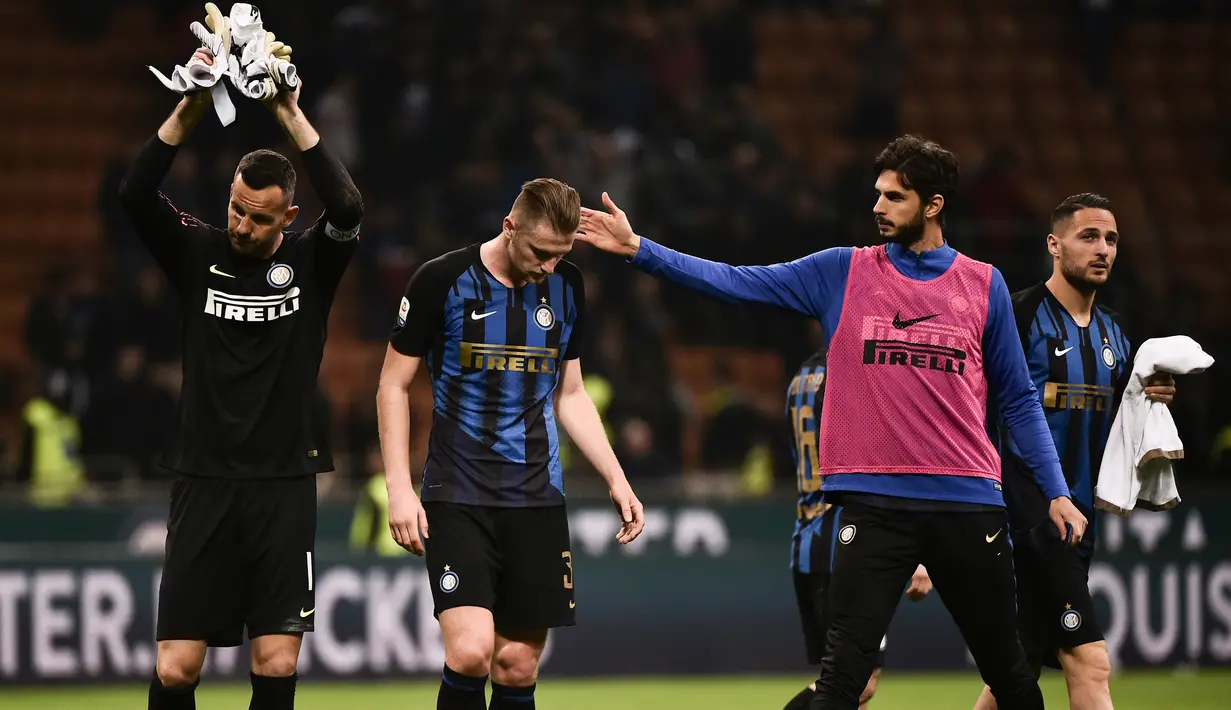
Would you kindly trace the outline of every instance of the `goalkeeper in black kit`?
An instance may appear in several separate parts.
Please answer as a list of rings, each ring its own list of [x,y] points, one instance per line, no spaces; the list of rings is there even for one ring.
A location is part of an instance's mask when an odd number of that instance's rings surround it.
[[[179,475],[172,489],[164,567],[158,601],[156,673],[149,692],[150,710],[195,708],[194,694],[208,646],[240,646],[245,629],[252,642],[252,709],[287,710],[294,707],[297,662],[303,633],[313,630],[316,474],[333,470],[328,421],[314,395],[325,342],[327,320],[338,284],[356,248],[363,204],[354,183],[298,107],[301,84],[264,102],[295,146],[309,178],[324,205],[324,214],[303,231],[288,230],[300,211],[294,204],[296,173],[288,158],[269,150],[254,151],[241,159],[230,188],[227,228],[212,227],[177,209],[158,189],[180,146],[211,106],[209,91],[188,93],[142,150],[122,183],[119,199],[139,234],[175,290],[182,310],[183,382],[177,434],[164,452],[162,466]],[[215,60],[209,49],[199,49],[193,59],[212,65]]]

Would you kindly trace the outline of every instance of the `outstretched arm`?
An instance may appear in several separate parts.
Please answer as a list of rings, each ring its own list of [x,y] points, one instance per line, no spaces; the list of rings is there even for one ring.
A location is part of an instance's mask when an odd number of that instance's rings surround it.
[[[690,256],[662,246],[633,232],[626,216],[604,192],[603,200],[609,212],[604,212],[583,208],[578,238],[603,250],[631,259],[633,264],[649,273],[727,301],[768,304],[821,319],[829,304],[841,296],[849,269],[851,249],[847,248],[828,249],[794,261],[765,266],[734,266]]]

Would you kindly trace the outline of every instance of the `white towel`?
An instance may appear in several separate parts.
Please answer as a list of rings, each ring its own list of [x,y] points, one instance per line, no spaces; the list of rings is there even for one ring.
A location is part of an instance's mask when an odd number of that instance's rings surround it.
[[[1126,517],[1138,506],[1150,510],[1166,510],[1181,502],[1174,474],[1173,461],[1184,457],[1183,445],[1167,405],[1147,400],[1144,392],[1145,380],[1158,371],[1178,375],[1202,372],[1215,362],[1192,338],[1184,335],[1146,340],[1140,347],[1135,358],[1131,375],[1112,425],[1102,461],[1095,496],[1095,507]]]

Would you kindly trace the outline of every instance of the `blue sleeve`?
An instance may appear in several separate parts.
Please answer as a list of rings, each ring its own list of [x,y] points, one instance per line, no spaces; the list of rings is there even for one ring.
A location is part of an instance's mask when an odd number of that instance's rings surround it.
[[[1015,322],[1009,292],[1000,272],[993,268],[989,296],[988,315],[983,337],[984,365],[990,388],[989,396],[994,397],[1013,442],[1036,477],[1048,500],[1069,496],[1069,489],[1063,475],[1053,439],[1032,381]]]
[[[651,274],[730,302],[746,302],[767,304],[798,312],[821,320],[829,304],[842,297],[851,261],[851,247],[830,248],[793,261],[765,266],[733,266],[683,254],[642,237],[639,250],[632,260],[633,265]]]

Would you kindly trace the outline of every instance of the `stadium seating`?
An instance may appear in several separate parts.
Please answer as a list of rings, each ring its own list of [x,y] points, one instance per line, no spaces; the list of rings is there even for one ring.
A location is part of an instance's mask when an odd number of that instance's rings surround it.
[[[1115,199],[1120,226],[1127,239],[1120,266],[1157,301],[1181,292],[1195,306],[1190,318],[1198,333],[1220,333],[1226,320],[1225,260],[1231,256],[1231,237],[1220,207],[1231,181],[1224,121],[1231,92],[1231,74],[1219,70],[1231,35],[1207,21],[1164,22],[1127,20],[1108,59],[1110,83],[1093,87],[1082,52],[1084,37],[1071,1],[1063,0],[1011,3],[952,0],[887,0],[884,6],[900,47],[897,101],[901,129],[933,137],[956,150],[967,170],[995,147],[1011,147],[1022,159],[1023,190],[1036,214],[1043,215],[1062,197],[1082,190],[1097,190]],[[157,34],[154,4],[121,4],[106,36],[75,45],[57,35],[37,1],[0,2],[0,22],[14,38],[0,45],[0,57],[9,69],[0,81],[0,160],[9,169],[0,178],[6,225],[0,251],[0,364],[25,365],[22,329],[28,297],[47,266],[71,258],[93,264],[105,264],[97,206],[98,183],[107,163],[132,138],[136,120],[161,114],[144,63],[176,61],[171,43],[135,44],[119,34]],[[755,20],[755,104],[789,156],[810,163],[811,175],[831,176],[851,159],[867,159],[848,136],[849,117],[874,78],[866,72],[875,22],[856,13],[825,14],[768,4]],[[384,344],[361,341],[356,331],[356,270],[352,269],[338,294],[321,384],[337,412],[371,393]],[[696,348],[670,354],[673,373],[697,394],[705,393],[717,359],[757,392],[781,392],[782,364],[743,368],[744,351]],[[750,372],[774,372],[773,377],[742,376]],[[429,406],[420,390],[415,407]]]
[[[5,237],[0,240],[0,263],[4,264],[0,287],[0,363],[20,367],[27,361],[22,333],[28,295],[48,265],[70,261],[94,262],[99,253],[99,218],[95,199],[102,170],[134,113],[141,114],[150,93],[134,83],[148,57],[142,57],[143,47],[116,32],[122,22],[133,34],[148,31],[148,13],[125,8],[118,11],[122,17],[109,35],[89,44],[67,44],[53,31],[38,3],[16,0],[0,4],[0,19],[8,38],[0,46],[0,57],[7,69],[0,78],[0,160],[6,167],[0,182],[0,203],[5,206]]]

